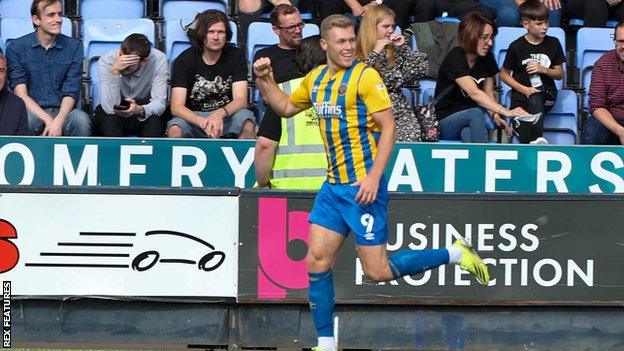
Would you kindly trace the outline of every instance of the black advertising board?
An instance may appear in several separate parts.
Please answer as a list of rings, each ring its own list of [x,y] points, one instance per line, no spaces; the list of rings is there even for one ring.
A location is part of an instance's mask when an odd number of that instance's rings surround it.
[[[377,284],[365,278],[360,267],[351,234],[342,248],[333,270],[337,303],[425,304],[556,305],[624,305],[624,271],[620,268],[624,262],[624,222],[618,214],[624,213],[624,196],[549,196],[430,194],[390,194],[388,246],[389,255],[401,248],[422,249],[449,246],[455,236],[469,237],[489,266],[493,279],[488,287],[481,287],[473,277],[453,266],[445,266],[417,276],[402,278],[392,282]],[[243,191],[241,195],[240,222],[239,302],[303,302],[307,300],[307,273],[304,259],[308,232],[307,215],[313,203],[313,193]]]

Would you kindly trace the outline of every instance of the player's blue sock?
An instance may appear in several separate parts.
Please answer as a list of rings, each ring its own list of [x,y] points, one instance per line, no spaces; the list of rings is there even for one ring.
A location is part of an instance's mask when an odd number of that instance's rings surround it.
[[[324,336],[333,337],[333,313],[335,302],[335,297],[332,271],[324,271],[326,272],[314,273],[308,273],[309,279],[309,295],[310,307],[317,332],[317,336],[322,337]]]
[[[413,250],[405,248],[391,255],[388,260],[394,279],[404,276],[418,274],[441,265],[449,263],[449,253],[447,249],[437,249]]]

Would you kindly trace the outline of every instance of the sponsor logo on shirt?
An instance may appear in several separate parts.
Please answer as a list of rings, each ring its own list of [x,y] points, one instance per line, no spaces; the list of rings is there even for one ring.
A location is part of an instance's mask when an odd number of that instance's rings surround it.
[[[321,103],[313,103],[313,106],[319,118],[341,118],[342,114],[342,106],[338,105],[333,105],[328,102]]]

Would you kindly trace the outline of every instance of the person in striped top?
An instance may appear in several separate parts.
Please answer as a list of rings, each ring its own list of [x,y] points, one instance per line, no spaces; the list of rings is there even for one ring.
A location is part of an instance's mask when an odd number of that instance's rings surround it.
[[[614,50],[607,52],[594,64],[589,91],[589,109],[591,114],[584,123],[581,140],[581,144],[604,145],[624,145],[624,23],[620,22],[614,30]]]
[[[413,275],[449,262],[458,263],[477,277],[482,284],[487,285],[489,278],[487,267],[466,242],[458,241],[448,248],[413,251],[409,249],[400,250],[389,258],[386,251],[387,233],[387,206],[388,200],[387,183],[383,175],[395,142],[395,124],[388,93],[378,71],[354,59],[356,38],[353,22],[343,15],[331,15],[321,22],[321,47],[326,51],[327,65],[319,66],[306,75],[298,88],[288,97],[277,85],[272,76],[270,58],[259,58],[253,65],[257,86],[272,108],[281,116],[291,116],[306,108],[314,107],[319,119],[319,127],[328,159],[327,177],[316,197],[308,220],[311,224],[307,260],[309,280],[309,297],[312,314],[318,337],[318,346],[312,350],[334,351],[337,347],[333,329],[334,291],[331,269],[339,250],[348,234],[354,232],[358,255],[365,275],[376,282],[393,280],[405,275]]]

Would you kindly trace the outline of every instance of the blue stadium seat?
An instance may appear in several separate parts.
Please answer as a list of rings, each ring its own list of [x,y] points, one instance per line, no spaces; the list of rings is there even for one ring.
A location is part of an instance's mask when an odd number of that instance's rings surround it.
[[[457,23],[461,22],[461,19],[455,17],[445,16],[440,16],[435,18],[435,21],[443,23],[446,22],[453,23]]]
[[[578,115],[579,107],[577,95],[573,90],[563,89],[558,92],[557,100],[551,111],[546,116],[544,122],[544,137],[552,144],[576,144],[578,139]]]
[[[569,25],[574,26],[584,27],[584,19],[574,18],[569,20]],[[606,23],[606,27],[609,28],[614,28],[616,27],[618,22],[615,20],[608,20]]]
[[[30,2],[23,0],[0,0],[0,17],[22,17],[31,18],[30,9]]]
[[[583,106],[588,107],[588,92],[591,80],[591,72],[596,61],[605,53],[614,49],[613,36],[613,29],[605,28],[595,28],[585,27],[579,29],[577,33],[576,66],[580,71],[580,78],[581,86],[586,89],[583,99]]]
[[[147,36],[152,44],[155,42],[155,30],[153,20],[143,18],[129,19],[102,19],[92,18],[84,20],[83,27],[83,42],[87,76],[91,78],[91,96],[93,100],[92,107],[96,107],[99,102],[99,93],[97,69],[97,61],[101,55],[108,51],[119,48],[123,40],[129,35],[133,33],[141,33]]]
[[[308,12],[301,12],[300,15],[303,21],[312,20],[313,18],[313,17],[312,13]],[[270,20],[270,12],[264,12],[259,16],[264,19]]]
[[[183,51],[191,45],[185,31],[184,32],[183,26],[193,21],[190,19],[179,19],[177,20],[170,20],[165,22],[165,50],[170,63]],[[237,46],[237,27],[235,22],[229,21],[233,34],[230,43]]]
[[[196,13],[197,14],[209,9],[216,9],[228,14],[228,0],[159,0],[159,5],[160,13],[165,20],[185,18],[194,18]]]
[[[143,0],[77,0],[77,5],[78,13],[83,19],[98,18],[123,19],[132,19],[144,17],[145,13],[145,4]]]
[[[33,32],[34,30],[31,17],[22,17],[18,18],[8,17],[2,17],[0,20],[0,32],[1,36],[0,47],[5,52],[6,45],[12,40]],[[72,36],[72,24],[70,19],[64,17],[62,24],[61,33],[68,36]],[[5,0],[2,0],[1,3]]]
[[[555,104],[550,112],[546,116],[544,120],[544,130],[543,135],[550,144],[562,144],[573,145],[577,143],[578,137],[578,122],[579,104],[577,95],[574,91],[567,89],[559,90]],[[513,143],[519,143],[518,139],[515,135],[512,139]],[[510,95],[508,93],[508,101]]]
[[[256,51],[274,44],[278,44],[278,37],[273,31],[271,24],[266,22],[252,22],[248,29],[247,52],[247,60],[251,62]],[[303,30],[303,37],[306,37],[319,34],[319,29],[317,25],[313,24],[306,24]]]
[[[412,107],[414,107],[417,102],[416,100],[415,102],[415,97],[412,90],[404,87],[403,89],[402,87],[402,92],[411,108]]]
[[[425,104],[429,102],[431,98],[433,98],[435,93],[436,81],[431,79],[423,79],[419,81],[419,89],[418,104]]]

